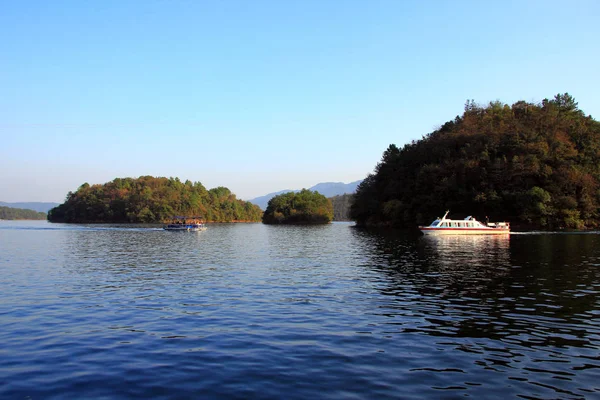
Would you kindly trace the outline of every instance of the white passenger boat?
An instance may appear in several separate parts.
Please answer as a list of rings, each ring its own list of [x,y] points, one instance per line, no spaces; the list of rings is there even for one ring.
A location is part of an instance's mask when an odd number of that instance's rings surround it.
[[[419,226],[419,228],[424,235],[456,235],[489,234],[510,234],[510,226],[508,222],[497,222],[484,224],[471,216],[466,217],[464,220],[455,220],[446,218],[449,212],[448,210],[442,218],[438,218],[432,222],[429,226]]]
[[[176,216],[171,219],[171,221],[162,228],[170,231],[203,231],[207,229],[202,217],[192,217]]]

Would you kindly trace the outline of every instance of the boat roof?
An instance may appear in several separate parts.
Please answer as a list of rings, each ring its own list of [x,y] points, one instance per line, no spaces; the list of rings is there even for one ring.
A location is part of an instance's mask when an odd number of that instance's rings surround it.
[[[433,222],[438,221],[472,221],[477,220],[470,215],[465,218],[461,220],[456,220],[451,218],[447,218],[447,216],[449,212],[449,209],[444,215],[444,216],[440,218],[439,217]]]

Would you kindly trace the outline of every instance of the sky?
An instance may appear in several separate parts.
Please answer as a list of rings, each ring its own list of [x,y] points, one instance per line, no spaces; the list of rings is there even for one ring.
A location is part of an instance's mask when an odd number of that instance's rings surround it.
[[[307,188],[321,182],[350,182],[365,178],[375,167],[389,144],[403,145],[424,136],[461,113],[468,98],[482,104],[498,100],[509,105],[519,100],[537,102],[568,91],[586,114],[600,119],[600,2],[596,0],[552,1],[525,0],[515,1],[374,0],[232,1],[171,0],[35,1],[3,1],[0,16],[0,202],[37,201],[61,202],[83,183],[102,184],[118,177],[161,176],[201,182],[208,189],[223,185],[244,200],[281,190]]]

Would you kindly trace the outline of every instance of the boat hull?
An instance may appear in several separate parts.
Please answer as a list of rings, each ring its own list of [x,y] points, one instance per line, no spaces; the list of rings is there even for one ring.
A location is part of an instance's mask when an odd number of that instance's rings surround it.
[[[421,232],[426,235],[497,235],[510,234],[510,229],[498,228],[441,228],[419,227]]]
[[[206,226],[190,225],[182,225],[174,226],[168,225],[163,228],[164,230],[171,231],[203,231],[207,229]]]

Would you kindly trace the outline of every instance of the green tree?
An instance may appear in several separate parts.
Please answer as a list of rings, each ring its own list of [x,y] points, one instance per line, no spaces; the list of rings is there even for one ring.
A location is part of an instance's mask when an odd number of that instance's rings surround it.
[[[90,185],[86,183],[80,186],[76,192],[69,192],[64,203],[48,212],[48,220],[52,222],[135,222],[152,223],[163,222],[175,215],[203,216],[208,222],[230,222],[236,220],[255,222],[261,221],[262,212],[259,207],[247,202],[239,200],[226,188],[220,187],[207,191],[201,183],[187,181],[183,183],[177,178],[142,176],[138,178],[118,178],[102,185]]]
[[[299,193],[290,192],[273,197],[269,202],[262,219],[264,224],[322,224],[331,222],[333,218],[333,207],[331,201],[321,194],[315,191],[311,191],[303,188]]]
[[[452,209],[453,213],[509,220],[513,226],[529,226],[551,229],[600,227],[600,123],[582,112],[574,98],[566,92],[536,104],[519,101],[510,106],[495,100],[485,107],[468,100],[463,114],[420,139],[405,145],[400,149],[390,144],[372,173],[358,186],[351,209],[351,218],[363,226],[378,225],[383,226],[410,227],[429,222],[432,217],[447,209]]]
[[[342,194],[344,195],[339,195],[329,198],[332,204],[333,208],[333,221],[350,221],[350,208],[352,203],[353,195],[351,194]]]
[[[46,219],[47,216],[46,213],[34,211],[34,210],[0,206],[0,219],[7,220],[41,220]]]

